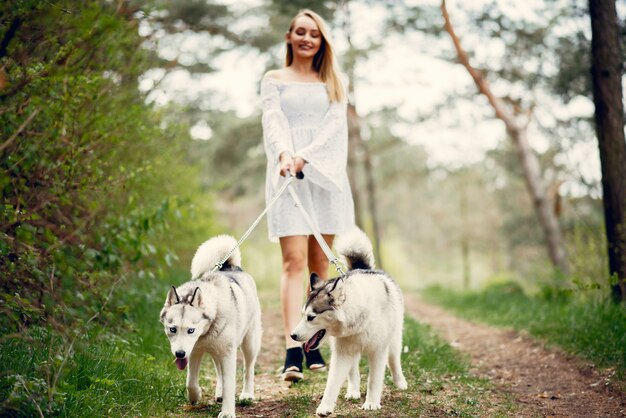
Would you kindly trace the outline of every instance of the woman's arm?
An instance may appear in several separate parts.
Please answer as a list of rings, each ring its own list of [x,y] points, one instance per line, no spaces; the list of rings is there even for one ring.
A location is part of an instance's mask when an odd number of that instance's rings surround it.
[[[268,161],[272,161],[278,164],[290,160],[293,153],[293,149],[288,120],[284,114],[280,105],[280,93],[278,81],[265,76],[261,84],[262,112],[263,110],[262,122],[264,142],[264,146]]]
[[[300,150],[294,155],[295,164],[306,162],[309,167],[307,174],[310,180],[327,189],[335,189],[342,190],[347,166],[348,137],[347,120],[347,102],[332,102],[321,123],[321,127],[312,143]]]
[[[347,102],[331,102],[331,103],[321,123],[321,128],[313,141],[306,147],[298,151],[294,157],[300,157],[306,162],[314,160],[316,155],[319,155],[329,149],[341,151],[345,148],[347,154]],[[343,158],[343,152],[336,157]],[[340,141],[344,144],[335,144],[336,141]]]

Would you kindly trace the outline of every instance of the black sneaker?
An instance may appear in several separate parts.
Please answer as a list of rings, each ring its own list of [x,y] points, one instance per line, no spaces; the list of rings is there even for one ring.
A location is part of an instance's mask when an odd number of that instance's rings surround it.
[[[309,370],[316,372],[324,371],[326,368],[326,364],[318,348],[314,350],[311,350],[305,353],[306,361],[306,365]]]
[[[302,366],[303,356],[303,351],[301,347],[295,347],[287,349],[285,362],[282,375],[281,376],[284,381],[297,382],[303,378]]]

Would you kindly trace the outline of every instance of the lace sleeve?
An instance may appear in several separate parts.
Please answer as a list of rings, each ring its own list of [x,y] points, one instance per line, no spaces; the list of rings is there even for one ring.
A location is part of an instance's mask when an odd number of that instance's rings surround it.
[[[265,150],[268,160],[277,163],[282,152],[286,151],[293,155],[293,148],[290,134],[289,123],[281,108],[280,101],[280,92],[278,83],[275,80],[265,77],[262,82],[261,87],[262,109],[263,113],[262,118],[264,145]]]
[[[348,138],[347,117],[347,102],[332,102],[323,119],[320,130],[311,144],[304,148],[299,150],[295,155],[302,158],[311,166],[315,180],[315,182],[327,188],[341,188],[340,180],[345,173],[347,164]]]

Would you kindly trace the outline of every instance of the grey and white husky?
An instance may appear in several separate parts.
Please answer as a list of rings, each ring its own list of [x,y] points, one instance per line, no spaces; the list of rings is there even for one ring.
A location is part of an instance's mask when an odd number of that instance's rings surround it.
[[[338,238],[335,247],[349,269],[345,276],[323,281],[314,272],[310,278],[310,293],[303,309],[303,318],[293,331],[291,338],[304,343],[304,350],[316,349],[326,334],[330,336],[331,358],[328,378],[322,401],[316,411],[317,415],[326,416],[333,412],[340,389],[347,377],[348,381],[346,399],[360,399],[359,359],[362,353],[369,359],[369,371],[366,398],[361,408],[365,410],[380,410],[385,368],[388,363],[396,387],[401,390],[407,389],[407,383],[402,371],[400,360],[401,355],[404,307],[402,292],[394,280],[383,271],[376,270],[371,243],[362,231],[356,228]]]
[[[213,358],[217,377],[215,395],[216,401],[224,401],[218,418],[235,417],[236,363],[237,350],[241,346],[244,362],[243,386],[240,399],[254,399],[254,369],[261,342],[261,319],[260,306],[253,277],[241,270],[241,256],[238,248],[217,272],[210,271],[237,243],[233,237],[222,235],[208,240],[199,247],[193,258],[191,268],[192,280],[176,288],[172,286],[167,295],[160,319],[168,336],[177,367],[182,371],[189,365],[186,384],[189,401],[194,404],[201,399],[201,389],[198,382],[201,360],[206,352]]]

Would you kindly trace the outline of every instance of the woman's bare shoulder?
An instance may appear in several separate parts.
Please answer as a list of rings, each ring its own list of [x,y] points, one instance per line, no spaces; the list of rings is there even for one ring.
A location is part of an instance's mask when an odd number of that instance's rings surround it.
[[[285,69],[277,69],[273,70],[270,70],[265,73],[263,77],[263,79],[276,80],[281,81],[285,81],[286,79]]]

